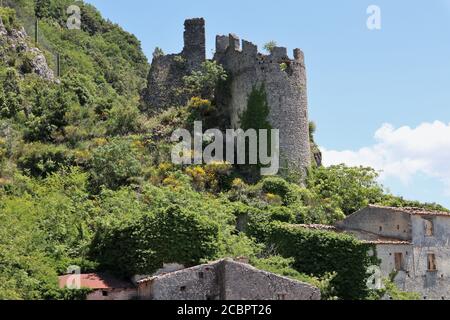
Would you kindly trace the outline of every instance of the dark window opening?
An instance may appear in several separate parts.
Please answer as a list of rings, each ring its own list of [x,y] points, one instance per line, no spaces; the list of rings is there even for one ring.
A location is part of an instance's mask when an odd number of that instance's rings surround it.
[[[204,279],[204,273],[203,272],[200,272],[198,273],[199,279]]]
[[[435,254],[428,254],[427,261],[428,271],[434,272],[432,271],[437,271],[436,258]]]
[[[182,292],[186,291],[186,286],[182,286],[181,288],[180,286],[180,291]]]
[[[286,296],[288,295],[285,294],[278,294],[277,296],[277,300],[286,300]]]
[[[379,228],[380,233],[381,232],[382,232],[383,229],[381,225]]]
[[[403,254],[401,253],[395,253],[395,270],[398,271],[404,271],[404,267]]]
[[[109,293],[108,292],[108,291],[103,290],[102,292],[102,296],[107,297]]]

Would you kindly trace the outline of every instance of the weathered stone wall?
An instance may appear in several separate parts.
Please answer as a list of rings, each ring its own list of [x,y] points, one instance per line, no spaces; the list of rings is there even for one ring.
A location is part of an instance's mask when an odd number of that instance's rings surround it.
[[[222,282],[224,286],[222,289],[222,299],[225,300],[320,300],[320,289],[307,284],[267,272],[256,269],[249,265],[231,261],[225,261],[222,265]]]
[[[348,217],[344,221],[337,224],[338,229],[351,233],[361,240],[374,241],[379,237],[393,238],[399,240],[397,244],[381,243],[376,245],[377,256],[381,261],[381,277],[388,278],[395,270],[395,253],[401,253],[403,258],[403,270],[398,271],[395,278],[395,283],[401,290],[419,293],[423,299],[436,300],[450,300],[450,216],[435,214],[411,214],[394,209],[378,207],[367,207]],[[428,265],[429,254],[434,254],[437,270],[429,270]],[[427,235],[425,225],[426,221],[432,221],[433,229],[432,237]],[[412,244],[402,244],[403,240]]]
[[[410,272],[408,271],[413,269],[413,249],[412,245],[402,244],[380,244],[376,246],[376,250],[377,256],[381,261],[380,267],[383,278],[388,278],[396,268],[395,261],[395,253],[402,253],[403,259],[403,264],[404,270],[398,270],[398,274],[401,279],[404,275],[402,273]]]
[[[294,300],[320,300],[320,290],[310,285],[253,268],[250,265],[230,260],[223,260],[213,263],[199,266],[155,277],[139,283],[138,290],[140,298],[158,300],[275,300],[279,299]]]
[[[180,106],[185,104],[187,99],[186,95],[180,90],[184,87],[183,78],[189,74],[187,63],[182,55],[167,55],[163,56],[160,56],[153,59],[148,78],[148,84],[143,93],[143,99],[145,103],[145,110],[151,113],[155,113],[173,106]]]
[[[184,47],[182,55],[187,61],[189,71],[196,70],[200,68],[202,63],[206,60],[206,45],[205,24],[205,20],[202,18],[197,18],[193,19],[185,20],[184,42]]]
[[[171,273],[153,278],[150,283],[146,283],[145,290],[140,284],[140,295],[143,299],[162,300],[218,300],[220,295],[219,288],[219,284],[217,268],[218,268],[218,262],[210,265],[203,265]]]
[[[289,59],[286,48],[278,47],[274,48],[269,56],[258,53],[258,47],[247,41],[242,41],[242,50],[240,46],[240,39],[236,36],[231,34],[227,36],[217,36],[215,60],[224,66],[231,76],[230,92],[231,96],[228,110],[233,128],[240,128],[240,117],[247,108],[248,97],[254,88],[264,85],[270,109],[269,121],[274,129],[280,129],[280,142],[281,166],[300,170],[310,167],[311,162],[311,154],[309,132],[306,73],[303,53],[298,49],[294,49],[294,59]],[[282,63],[287,69],[282,71]]]
[[[413,215],[411,218],[412,222],[414,253],[411,272],[413,276],[405,279],[405,288],[411,291],[420,292],[424,299],[450,299],[450,217],[438,216],[429,216]],[[435,254],[437,271],[428,271],[428,254]],[[433,236],[426,236],[425,231],[425,219],[430,219],[433,223],[434,229]]]
[[[137,298],[137,290],[134,288],[129,288],[127,289],[113,289],[97,290],[87,295],[86,300],[101,301],[119,301],[132,300]],[[104,292],[107,292],[107,295],[104,295]]]
[[[344,221],[337,223],[338,228],[346,230],[361,230],[378,235],[381,237],[394,238],[406,241],[410,240],[412,236],[412,231],[410,215],[402,212],[392,212],[391,210],[383,208],[367,207],[347,217]]]
[[[205,36],[205,21],[202,19],[191,19],[185,21],[184,44],[184,50],[179,54],[173,54],[154,57],[148,77],[148,84],[142,95],[144,104],[146,111],[153,112],[157,112],[173,106],[178,106],[185,105],[187,101],[187,96],[182,90],[184,86],[183,77],[187,76],[193,71],[199,69],[201,65],[206,59]]]

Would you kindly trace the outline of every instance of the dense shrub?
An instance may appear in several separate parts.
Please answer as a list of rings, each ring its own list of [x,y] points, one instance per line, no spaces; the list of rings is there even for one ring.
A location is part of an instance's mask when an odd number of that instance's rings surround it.
[[[18,165],[22,170],[34,177],[45,177],[57,171],[63,167],[73,165],[73,158],[69,151],[63,146],[47,145],[39,143],[27,144],[23,155],[19,158]]]
[[[99,232],[93,243],[92,254],[101,263],[101,267],[122,275],[151,274],[165,263],[178,263],[188,266],[192,266],[199,263],[203,260],[214,257],[218,250],[218,237],[219,229],[217,225],[206,217],[177,206],[171,206],[165,210],[154,212],[150,212],[136,218],[128,224],[109,229],[107,227]]]
[[[264,179],[261,183],[262,190],[266,193],[269,193],[277,195],[281,197],[284,202],[285,202],[289,201],[287,197],[291,189],[290,188],[290,184],[285,180],[279,177],[269,177]]]
[[[128,141],[120,140],[115,140],[105,145],[98,147],[93,152],[92,158],[90,162],[90,166],[91,184],[94,191],[98,191],[103,186],[112,189],[116,189],[130,183],[132,179],[138,177],[142,171],[141,164],[135,149],[130,144]]]
[[[308,178],[308,188],[313,192],[317,194],[324,199],[328,199],[333,198],[338,204],[347,216],[370,204],[379,202],[383,197],[384,191],[377,181],[378,174],[373,168],[355,167],[347,167],[343,164],[338,166],[332,166],[327,168],[323,167],[317,168],[311,171]]]
[[[285,257],[293,257],[295,261],[293,266],[297,271],[308,274],[320,277],[325,275],[326,273],[335,272],[337,276],[333,279],[332,284],[339,298],[344,299],[365,299],[369,293],[366,283],[369,276],[367,269],[370,265],[379,264],[375,258],[369,256],[369,252],[374,248],[357,240],[353,237],[349,235],[339,234],[333,232],[315,231],[288,224],[274,223],[272,226],[269,242],[275,246],[278,253]]]

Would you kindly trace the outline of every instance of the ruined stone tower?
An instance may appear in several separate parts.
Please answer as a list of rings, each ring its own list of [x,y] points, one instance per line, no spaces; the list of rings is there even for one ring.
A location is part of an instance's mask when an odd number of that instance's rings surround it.
[[[270,110],[269,121],[273,129],[280,129],[280,162],[283,168],[297,169],[302,171],[311,165],[311,155],[309,131],[306,72],[303,52],[299,49],[293,51],[294,59],[288,58],[287,49],[283,47],[274,47],[269,55],[260,54],[256,45],[244,40],[242,42],[242,48],[238,37],[231,34],[227,36],[216,36],[216,53],[214,59],[225,67],[231,78],[231,98],[228,106],[232,127],[239,128],[240,117],[247,107],[248,96],[254,88],[264,85]]]
[[[286,167],[302,172],[311,165],[311,152],[309,131],[306,71],[303,52],[299,49],[294,50],[292,59],[288,56],[287,49],[282,47],[275,47],[268,56],[258,52],[257,46],[247,41],[242,41],[236,36],[231,34],[227,36],[217,36],[214,60],[223,65],[230,76],[230,95],[225,106],[221,106],[229,117],[233,128],[239,128],[241,115],[247,108],[248,97],[254,88],[264,85],[270,110],[269,121],[273,129],[280,129],[280,163],[282,167]],[[174,106],[185,105],[187,97],[179,94],[180,89],[183,85],[183,77],[198,69],[205,60],[205,21],[201,19],[191,19],[185,21],[184,46],[182,53],[174,55],[167,55],[154,58],[148,80],[149,84],[143,98],[150,111],[159,110]]]
[[[188,98],[179,90],[184,86],[183,77],[188,75],[193,71],[198,70],[203,62],[206,60],[205,31],[205,22],[203,18],[190,19],[185,21],[184,42],[184,47],[182,52],[178,54],[174,54],[154,56],[148,78],[148,84],[143,93],[143,100],[146,110],[150,112],[157,112],[173,106],[178,106],[186,104]]]
[[[185,26],[184,37],[184,48],[182,54],[186,61],[188,66],[188,70],[193,70],[198,69],[201,65],[206,59],[206,47],[205,22],[203,18],[194,19],[186,20],[184,26]]]

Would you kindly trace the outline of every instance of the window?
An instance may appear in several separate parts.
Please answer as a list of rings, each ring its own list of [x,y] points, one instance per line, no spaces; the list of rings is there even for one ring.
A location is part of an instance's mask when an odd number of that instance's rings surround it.
[[[435,254],[428,254],[427,264],[428,266],[428,271],[437,271],[436,259]]]
[[[395,270],[398,271],[404,271],[404,270],[403,253],[395,253]]]
[[[204,273],[203,272],[199,272],[198,275],[199,279],[204,279]]]
[[[379,228],[379,232],[382,232],[383,229],[381,225]]]
[[[181,286],[180,289],[181,293],[182,292],[186,291],[186,286]]]
[[[108,295],[108,291],[103,290],[102,292],[102,296],[107,297]]]
[[[424,219],[424,226],[425,236],[430,237],[434,236],[434,230],[433,221],[431,220],[426,219],[425,221]]]

